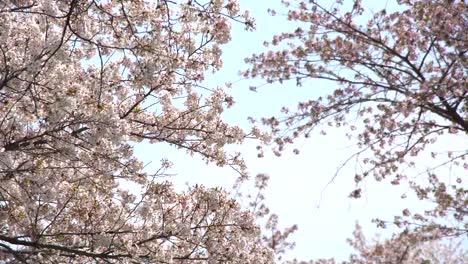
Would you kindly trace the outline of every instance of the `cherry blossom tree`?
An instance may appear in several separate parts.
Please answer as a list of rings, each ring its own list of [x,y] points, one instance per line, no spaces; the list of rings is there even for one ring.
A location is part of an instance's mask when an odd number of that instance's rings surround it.
[[[224,147],[229,144],[239,144],[249,135],[266,141],[268,137],[256,129],[247,132],[220,119],[222,112],[233,104],[233,99],[220,88],[210,89],[201,85],[207,72],[222,68],[221,45],[230,41],[231,23],[240,23],[250,30],[255,23],[247,12],[241,13],[237,1],[103,0],[0,0],[0,263],[274,263],[279,256],[294,245],[286,240],[296,227],[279,231],[277,217],[271,214],[263,202],[267,176],[258,174],[256,185],[259,192],[250,205],[250,210],[243,207],[226,190],[195,185],[183,192],[176,192],[170,183],[161,178],[172,163],[162,159],[159,171],[147,172],[133,153],[133,144],[143,142],[155,145],[168,144],[220,166],[230,166],[245,178],[246,167],[239,153],[227,152]],[[352,19],[363,12],[358,1],[350,13],[342,14],[337,10],[329,10],[312,1],[290,11],[290,19],[311,23],[314,27],[274,37],[273,45],[290,39],[298,44],[283,52],[269,52],[250,59],[254,66],[246,75],[261,75],[272,82],[295,78],[299,84],[307,78],[325,78],[345,85],[326,100],[313,100],[300,104],[299,111],[283,120],[264,119],[278,133],[281,124],[287,124],[292,134],[277,134],[278,150],[316,125],[329,120],[337,126],[342,126],[349,111],[354,110],[365,119],[365,129],[358,136],[363,148],[373,151],[376,158],[364,161],[372,166],[369,171],[356,176],[357,183],[372,173],[378,179],[393,176],[398,180],[406,177],[395,169],[410,155],[417,155],[438,136],[445,133],[462,135],[466,132],[465,39],[463,28],[467,23],[461,2],[404,2],[411,8],[401,14],[378,13],[367,29],[355,25]],[[452,188],[432,172],[429,181],[435,187],[425,188],[415,183],[412,187],[422,199],[435,199],[438,207],[418,220],[427,222],[426,217],[450,214],[461,222],[466,212],[466,194],[459,181]],[[442,228],[441,224],[430,223],[423,225],[448,235],[466,234],[466,228]],[[464,166],[465,153],[449,153],[449,161]],[[398,222],[404,224],[417,217],[406,209]],[[256,219],[266,217],[266,232],[262,234]],[[314,35],[323,29],[330,31],[315,39]],[[356,74],[355,78],[348,78],[350,72]],[[352,193],[358,197],[359,189]]]
[[[435,236],[466,236],[468,230],[466,223],[468,200],[465,180],[468,168],[466,143],[468,132],[468,100],[467,73],[468,27],[467,6],[465,1],[425,0],[397,0],[395,10],[368,10],[361,0],[347,1],[338,0],[333,2],[311,0],[307,1],[282,1],[287,8],[286,16],[295,26],[294,30],[276,35],[271,40],[264,43],[269,50],[246,59],[251,67],[243,73],[245,77],[265,79],[267,83],[283,83],[291,80],[299,86],[317,86],[309,80],[325,80],[333,88],[323,87],[322,92],[329,94],[316,98],[307,98],[298,104],[297,110],[282,108],[282,115],[261,119],[262,123],[270,127],[274,135],[274,152],[278,155],[299,137],[308,137],[314,128],[326,134],[327,127],[345,127],[348,138],[356,140],[360,150],[347,161],[355,160],[358,164],[354,178],[356,186],[349,196],[357,199],[362,195],[361,184],[370,177],[392,185],[407,184],[420,200],[434,204],[432,209],[421,212],[416,208],[402,210],[402,215],[390,220],[375,220],[380,227],[393,223],[413,234],[431,233]],[[442,137],[451,138],[463,142],[458,148],[443,152],[431,147]],[[419,167],[418,157],[432,157],[433,161],[430,167]],[[451,181],[449,176],[455,169],[458,173]],[[269,10],[273,16],[285,11]],[[449,166],[449,171],[440,169]]]
[[[335,264],[339,263],[346,264],[361,264],[384,263],[418,264],[445,263],[462,264],[468,262],[468,252],[462,241],[458,239],[449,239],[446,241],[434,240],[434,237],[429,236],[425,233],[403,233],[382,241],[376,240],[370,242],[366,240],[361,226],[357,225],[353,235],[353,239],[348,239],[348,243],[358,252],[351,255],[347,261],[339,262],[333,259],[324,259],[308,261],[291,261],[286,263],[291,264]]]
[[[272,263],[274,250],[264,244],[254,214],[239,205],[228,192],[218,188],[206,188],[200,185],[190,187],[186,192],[176,192],[169,182],[164,182],[161,178],[172,163],[164,159],[159,170],[151,173],[143,171],[143,164],[133,156],[133,143],[144,141],[153,144],[169,144],[221,166],[231,166],[244,176],[245,166],[238,153],[227,153],[223,146],[239,143],[248,135],[244,131],[223,121],[219,115],[234,102],[221,88],[209,89],[201,87],[206,71],[217,71],[222,66],[220,45],[229,42],[231,23],[243,23],[250,30],[254,23],[247,13],[240,13],[238,4],[234,1],[181,1],[159,0],[152,1],[86,0],[7,0],[0,2],[0,263]]]
[[[461,240],[451,239],[444,241],[439,240],[432,234],[424,232],[419,233],[411,232],[404,232],[384,241],[374,241],[370,243],[367,241],[360,226],[356,224],[356,228],[353,234],[353,238],[348,240],[350,245],[359,253],[351,255],[348,263],[413,263],[417,264],[434,263],[451,263],[458,264],[465,263],[468,259],[468,253]]]

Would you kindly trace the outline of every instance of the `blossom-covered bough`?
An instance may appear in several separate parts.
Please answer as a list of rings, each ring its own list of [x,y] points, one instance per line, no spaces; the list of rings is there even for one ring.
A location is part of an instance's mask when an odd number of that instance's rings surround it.
[[[252,214],[242,208],[223,190],[195,186],[184,192],[175,192],[170,185],[159,178],[170,165],[170,161],[163,161],[160,170],[152,174],[142,172],[143,164],[133,156],[131,143],[145,140],[151,143],[164,142],[203,156],[207,161],[223,166],[229,165],[243,173],[246,167],[238,154],[229,154],[222,149],[224,145],[242,142],[246,135],[240,128],[228,125],[220,119],[221,111],[232,104],[232,100],[222,89],[202,90],[200,85],[206,71],[219,69],[222,65],[220,45],[230,41],[230,22],[243,23],[247,29],[254,27],[248,13],[240,14],[236,1],[180,1],[158,0],[153,1],[35,0],[0,0],[0,263],[272,263],[273,251],[263,244]],[[130,190],[121,183],[130,183],[137,187]]]
[[[224,145],[241,143],[247,134],[238,127],[227,124],[220,117],[223,110],[233,104],[233,99],[220,88],[209,89],[201,85],[207,71],[216,71],[222,66],[220,46],[230,40],[231,23],[243,23],[248,30],[254,26],[248,13],[240,13],[236,1],[101,0],[0,0],[0,263],[275,263],[274,258],[294,245],[285,240],[297,227],[279,231],[277,217],[271,214],[265,225],[272,235],[262,235],[255,219],[270,215],[261,192],[266,188],[267,175],[258,175],[256,185],[259,193],[251,204],[253,211],[242,208],[226,190],[195,185],[184,192],[176,192],[170,183],[161,180],[172,163],[164,159],[159,170],[146,173],[144,166],[133,154],[133,144],[144,141],[154,145],[169,144],[202,157],[220,166],[232,166],[243,178],[246,169],[240,154],[225,152]],[[276,138],[280,148],[315,125],[329,119],[337,125],[344,125],[346,113],[361,105],[358,114],[364,117],[365,128],[359,136],[363,147],[372,150],[375,157],[364,161],[372,166],[369,171],[355,176],[358,182],[372,172],[378,179],[395,176],[395,184],[406,177],[393,169],[405,162],[405,157],[418,154],[440,134],[449,133],[465,136],[466,130],[466,32],[466,7],[459,1],[409,1],[410,10],[400,14],[378,13],[366,28],[355,26],[352,19],[363,11],[358,0],[348,15],[324,8],[312,0],[289,13],[291,19],[312,23],[312,27],[275,37],[273,44],[293,38],[304,44],[280,53],[270,52],[253,58],[254,68],[245,75],[262,75],[270,81],[311,77],[335,80],[345,85],[324,102],[311,100],[301,104],[298,112],[284,120],[294,134]],[[429,222],[429,215],[438,219],[448,213],[461,223],[466,213],[466,192],[462,187],[461,179],[449,186],[433,172],[430,177],[431,189],[415,183],[412,187],[422,199],[435,199],[438,207],[424,216],[405,210],[403,215],[423,221],[422,228],[398,236],[381,246],[366,246],[358,234],[352,243],[362,255],[352,257],[353,263],[374,263],[379,260],[408,258],[405,249],[426,241],[430,236],[418,236],[426,231],[437,230],[428,235],[458,235],[466,233],[466,227],[455,228]],[[448,154],[451,163],[465,166],[466,152]],[[266,141],[268,139],[254,129],[249,134]],[[277,119],[264,120],[276,129],[279,124]],[[330,35],[317,35],[318,30],[331,31]],[[405,218],[397,218],[399,224],[411,223]],[[357,75],[350,79],[349,71]]]
[[[395,263],[408,264],[421,264],[442,263],[465,264],[468,260],[468,251],[463,241],[450,239],[443,241],[430,238],[427,233],[404,232],[384,241],[368,241],[364,235],[361,227],[357,224],[352,239],[348,239],[348,243],[354,248],[356,252],[350,255],[348,260],[340,262],[332,258],[306,261],[297,261],[297,260],[286,262],[288,264],[371,264],[380,263],[391,264]]]
[[[396,11],[368,9],[361,0],[347,1],[312,1],[283,1],[288,8],[287,19],[294,22],[295,30],[277,35],[264,44],[270,51],[254,55],[246,60],[252,67],[244,72],[245,77],[260,77],[271,83],[292,80],[300,86],[314,86],[310,79],[331,81],[331,94],[318,98],[308,98],[298,104],[297,110],[283,108],[284,115],[261,120],[276,134],[274,151],[279,154],[298,137],[308,136],[312,129],[321,129],[325,135],[327,127],[346,127],[349,138],[355,138],[361,150],[352,157],[358,164],[354,178],[357,184],[350,197],[360,198],[362,181],[370,177],[396,185],[409,183],[409,187],[420,200],[433,202],[433,209],[420,212],[422,208],[404,209],[402,215],[388,222],[376,220],[381,227],[390,222],[418,234],[431,233],[433,237],[456,236],[465,237],[468,232],[466,221],[468,202],[466,183],[468,164],[467,136],[468,132],[468,93],[467,78],[468,22],[466,1],[424,0],[400,0],[392,6]],[[442,137],[462,142],[454,150],[434,149],[433,144]],[[427,167],[420,165],[417,158],[432,158],[431,165]],[[270,10],[273,15],[286,12]]]

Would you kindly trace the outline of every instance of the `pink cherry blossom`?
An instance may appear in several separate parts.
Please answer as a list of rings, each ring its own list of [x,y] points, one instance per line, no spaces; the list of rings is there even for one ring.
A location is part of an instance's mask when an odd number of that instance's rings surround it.
[[[468,21],[466,14],[466,3],[462,1],[428,0],[398,1],[396,11],[368,9],[361,1],[336,1],[332,4],[325,1],[288,1],[285,5],[289,11],[284,19],[294,21],[294,29],[273,36],[270,42],[264,43],[268,50],[245,59],[252,66],[243,72],[244,77],[262,77],[267,83],[293,81],[304,89],[331,90],[326,87],[317,87],[312,80],[325,80],[330,82],[333,91],[320,98],[307,98],[298,103],[297,110],[262,119],[263,124],[271,128],[272,134],[273,151],[277,156],[299,137],[308,137],[311,130],[317,129],[325,136],[329,127],[348,127],[347,137],[355,139],[361,150],[353,156],[362,169],[355,175],[356,187],[349,196],[358,199],[362,192],[361,184],[371,176],[378,181],[387,182],[394,185],[407,184],[420,199],[432,202],[435,207],[422,213],[403,216],[404,220],[392,221],[418,237],[424,232],[433,233],[438,238],[446,236],[466,236],[467,196],[466,185],[448,180],[446,175],[436,169],[445,166],[454,167],[466,175],[466,160],[468,153],[466,144],[455,151],[446,151],[445,156],[433,154],[433,164],[429,168],[419,165],[417,158],[432,154],[430,148],[441,137],[457,137],[466,143],[468,131],[468,96],[466,62]],[[357,260],[351,263],[405,263],[394,260],[368,260],[361,262]],[[404,168],[418,168],[424,172],[414,176]],[[385,254],[392,254],[389,247]]]
[[[240,143],[248,133],[223,121],[221,115],[224,109],[232,105],[233,99],[220,89],[209,92],[198,88],[208,70],[217,70],[222,66],[220,45],[230,41],[231,22],[240,22],[250,29],[254,23],[247,13],[241,14],[236,1],[179,1],[78,1],[26,0],[22,1],[0,1],[0,262],[13,263],[273,263],[274,251],[263,241],[253,213],[233,200],[228,192],[220,189],[195,186],[184,192],[175,192],[170,183],[160,180],[172,163],[162,160],[160,169],[152,173],[143,171],[143,164],[133,156],[133,143],[144,141],[154,144],[163,142],[197,155],[220,166],[231,166],[245,177],[245,163],[238,154],[225,151],[224,145]],[[126,182],[138,186],[135,190],[127,190]]]

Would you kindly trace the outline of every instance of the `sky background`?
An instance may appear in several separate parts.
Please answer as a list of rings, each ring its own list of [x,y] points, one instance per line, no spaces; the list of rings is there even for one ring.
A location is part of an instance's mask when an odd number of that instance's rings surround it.
[[[302,260],[334,257],[340,260],[347,258],[352,250],[346,243],[346,238],[351,237],[354,226],[357,221],[364,227],[365,233],[371,237],[385,231],[376,229],[371,220],[376,217],[389,220],[407,206],[414,207],[415,201],[410,198],[403,200],[399,199],[401,194],[408,191],[407,187],[389,187],[388,183],[378,184],[372,181],[366,182],[363,197],[359,200],[352,200],[347,197],[353,189],[354,164],[352,160],[338,175],[334,183],[327,186],[337,169],[344,161],[358,150],[354,142],[346,139],[344,130],[330,129],[326,137],[312,132],[310,139],[299,139],[295,145],[301,151],[299,155],[293,155],[291,146],[280,159],[267,150],[264,158],[259,159],[255,150],[256,142],[246,141],[243,145],[228,147],[242,153],[251,174],[265,173],[270,176],[269,186],[266,192],[267,203],[273,211],[279,215],[280,226],[285,227],[298,223],[299,229],[290,239],[296,242],[296,247],[285,256],[290,259],[295,258]],[[268,7],[285,12],[279,0],[240,0],[241,9],[249,9],[257,23],[255,32],[246,32],[241,24],[233,24],[232,41],[223,48],[223,56],[224,66],[221,71],[208,76],[204,86],[218,87],[227,82],[233,82],[233,86],[228,90],[237,103],[224,113],[224,118],[232,124],[237,124],[249,131],[250,126],[246,117],[266,117],[277,115],[282,106],[288,106],[294,109],[297,103],[326,93],[335,85],[314,80],[299,88],[292,83],[284,85],[273,84],[261,87],[257,92],[250,91],[248,86],[262,84],[262,80],[240,80],[239,71],[247,68],[242,59],[256,52],[260,52],[265,49],[262,44],[276,33],[291,31],[298,25],[287,23],[284,17],[270,17],[267,12]],[[191,185],[197,183],[209,186],[223,186],[230,189],[238,175],[231,168],[220,168],[212,164],[207,164],[197,156],[192,157],[180,150],[160,144],[138,144],[136,148],[136,155],[147,163],[152,162],[147,169],[157,168],[161,159],[166,158],[173,162],[175,166],[169,172],[178,175],[169,179],[178,188],[183,189],[186,183]],[[374,2],[374,11],[385,6],[385,1],[380,5]],[[444,146],[453,147],[455,142],[441,142]]]

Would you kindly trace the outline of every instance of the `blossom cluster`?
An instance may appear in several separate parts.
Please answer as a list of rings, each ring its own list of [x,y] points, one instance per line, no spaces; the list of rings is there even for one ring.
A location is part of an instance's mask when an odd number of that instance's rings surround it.
[[[273,251],[263,244],[252,213],[241,208],[225,191],[196,186],[183,193],[175,192],[169,184],[160,180],[171,163],[165,160],[157,172],[144,172],[142,163],[133,154],[133,143],[144,141],[154,144],[166,143],[198,155],[220,166],[231,166],[245,174],[245,165],[239,154],[225,152],[224,145],[241,143],[248,133],[221,120],[222,111],[232,104],[232,98],[221,89],[204,90],[199,88],[206,71],[219,69],[222,65],[220,45],[230,41],[231,22],[242,22],[248,29],[254,25],[247,13],[241,14],[236,1],[189,1],[178,3],[171,1],[77,1],[26,0],[22,1],[0,1],[0,261],[11,263],[221,263],[272,263]],[[129,191],[128,184],[138,187]]]
[[[348,160],[356,160],[357,164],[354,177],[356,186],[349,195],[353,198],[360,198],[362,194],[362,182],[370,178],[393,185],[406,184],[419,199],[432,203],[434,207],[423,212],[406,211],[391,222],[399,227],[427,231],[442,230],[445,236],[466,236],[467,196],[465,175],[468,168],[466,141],[468,130],[468,96],[466,62],[468,21],[465,1],[425,0],[397,1],[395,10],[370,10],[359,0],[349,2],[338,0],[331,5],[325,1],[283,1],[288,9],[286,19],[292,22],[296,29],[275,35],[265,43],[267,51],[253,55],[245,60],[251,67],[243,72],[244,76],[252,78],[260,77],[270,83],[291,81],[305,89],[316,89],[319,96],[299,102],[296,110],[283,107],[281,116],[265,117],[261,121],[273,131],[274,154],[279,155],[299,137],[309,137],[312,130],[318,129],[324,136],[329,128],[345,128],[348,138],[356,140],[359,150]],[[435,150],[434,144],[442,137],[456,139],[465,144],[458,149],[450,149],[444,152]],[[420,165],[419,160],[432,157],[430,166]],[[323,80],[326,87],[318,87],[309,80]],[[385,226],[382,221],[375,221],[381,226]],[[458,175],[451,180],[448,175]],[[269,10],[272,15],[278,14],[273,10]]]

